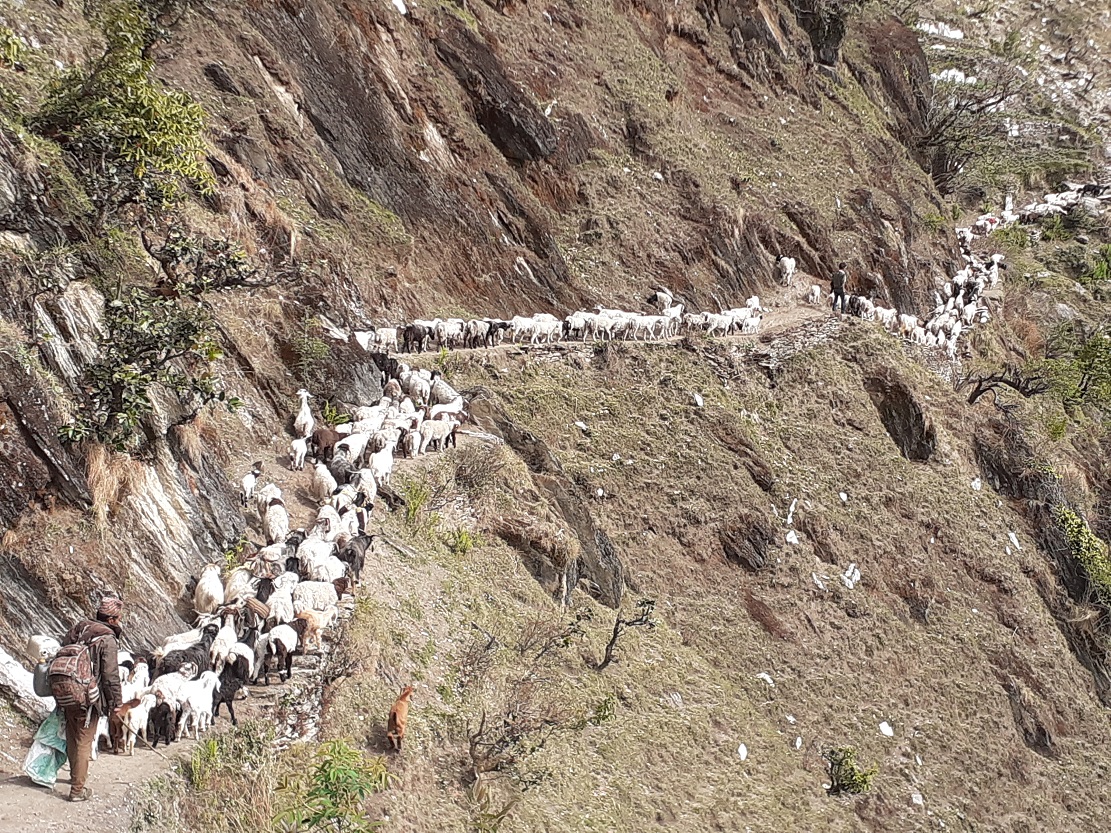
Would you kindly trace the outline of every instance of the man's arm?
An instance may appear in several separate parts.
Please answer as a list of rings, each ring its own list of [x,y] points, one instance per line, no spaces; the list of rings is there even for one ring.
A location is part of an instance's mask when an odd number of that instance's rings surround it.
[[[104,637],[98,645],[100,656],[100,673],[99,684],[101,696],[105,707],[105,713],[109,712],[122,704],[122,694],[118,662],[118,643],[116,639],[111,637]]]

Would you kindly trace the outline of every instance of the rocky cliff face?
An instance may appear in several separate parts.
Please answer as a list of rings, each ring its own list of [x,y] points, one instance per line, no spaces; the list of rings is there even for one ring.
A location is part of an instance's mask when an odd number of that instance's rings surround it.
[[[219,184],[190,222],[205,233],[229,235],[263,266],[313,264],[312,277],[269,289],[223,296],[213,303],[227,357],[221,372],[246,405],[244,413],[177,425],[183,406],[166,396],[157,403],[151,453],[141,462],[61,443],[56,436],[82,390],[82,372],[96,357],[103,284],[121,264],[65,252],[87,234],[64,181],[52,174],[43,150],[11,123],[3,134],[0,218],[10,255],[0,302],[11,344],[4,361],[2,521],[9,529],[1,583],[5,643],[15,647],[27,631],[56,630],[108,586],[144,599],[131,629],[138,640],[166,628],[183,608],[190,577],[245,532],[228,476],[244,466],[235,451],[280,437],[294,382],[289,369],[298,321],[319,313],[345,326],[462,309],[481,314],[503,314],[632,301],[656,284],[671,286],[697,307],[749,295],[772,282],[777,254],[792,251],[806,271],[822,276],[836,258],[847,258],[870,290],[909,306],[922,297],[925,275],[948,256],[940,240],[916,239],[914,220],[937,199],[904,148],[925,77],[898,71],[867,37],[872,29],[902,40],[912,67],[923,63],[914,38],[891,19],[874,19],[845,48],[842,18],[767,2],[687,6],[568,4],[549,7],[420,5],[401,13],[391,4],[297,2],[229,9],[182,5],[169,39],[151,51],[158,76],[195,94],[209,112],[210,164]],[[30,45],[31,76],[49,74],[39,61],[73,62],[98,39],[79,9],[32,2],[7,22]],[[354,402],[372,395],[378,377],[366,358],[335,348],[327,374],[332,393]],[[139,252],[138,273],[157,274],[157,263]]]

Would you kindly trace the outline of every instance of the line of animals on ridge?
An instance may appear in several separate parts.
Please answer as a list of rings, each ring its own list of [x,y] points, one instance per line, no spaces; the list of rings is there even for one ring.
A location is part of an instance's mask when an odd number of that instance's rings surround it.
[[[449,349],[493,347],[503,343],[549,344],[560,340],[604,341],[619,338],[637,341],[663,340],[699,330],[707,335],[759,334],[765,310],[758,296],[749,297],[744,306],[718,312],[688,313],[672,292],[659,287],[645,301],[659,312],[649,315],[597,306],[594,312],[576,311],[562,320],[546,312],[507,320],[490,318],[465,320],[460,318],[417,320],[399,327],[372,327],[352,333],[366,351],[421,353],[432,346]],[[996,253],[985,262],[970,248],[976,231],[960,228],[958,237],[965,266],[935,293],[936,308],[926,320],[878,305],[862,295],[846,295],[845,312],[860,318],[879,322],[888,332],[900,335],[921,346],[942,348],[954,359],[961,330],[990,319],[990,312],[982,300],[983,290],[995,288],[1001,280],[1004,256]],[[790,288],[797,269],[796,259],[783,255],[777,261],[779,281]],[[819,305],[824,297],[831,306],[835,296],[816,284],[811,286],[803,299],[811,305]]]
[[[139,736],[153,747],[208,730],[225,703],[233,726],[238,723],[233,705],[239,691],[249,684],[269,685],[272,674],[281,682],[290,679],[294,655],[320,649],[322,633],[337,621],[339,600],[359,583],[367,552],[375,538],[366,531],[377,497],[394,506],[397,499],[389,485],[396,452],[420,454],[454,445],[456,429],[466,417],[463,397],[436,374],[378,355],[386,393],[376,405],[355,407],[351,423],[318,429],[307,391],[299,391],[300,407],[293,419],[295,437],[291,444],[290,468],[300,472],[310,452],[316,462],[310,490],[320,506],[312,527],[291,532],[289,515],[277,483],[260,484],[263,463],[257,461],[241,482],[242,506],[254,505],[268,545],[248,544],[238,565],[223,580],[221,566],[210,562],[201,572],[193,592],[194,628],[166,638],[161,646],[150,652],[119,651],[124,706],[115,715],[101,718],[94,754],[103,735],[117,753],[133,754]],[[390,748],[399,752],[405,734],[412,686],[405,686],[391,709],[386,725]],[[43,660],[51,658],[61,646],[50,636],[32,636],[27,655]],[[414,393],[425,406],[417,410],[410,395]]]
[[[353,333],[363,349],[412,353],[425,351],[431,344],[448,349],[491,347],[504,342],[550,343],[561,340],[664,339],[686,332],[703,331],[708,335],[759,332],[764,311],[757,296],[748,299],[744,307],[717,312],[689,313],[670,290],[658,289],[646,300],[659,314],[649,315],[595,306],[595,312],[576,311],[562,320],[546,313],[502,319],[445,319],[417,320],[402,326],[373,327]],[[964,328],[989,321],[991,315],[981,296],[984,290],[996,288],[1006,267],[1003,254],[992,254],[986,261],[972,251],[973,240],[1015,223],[1033,223],[1044,217],[1084,211],[1097,216],[1111,200],[1111,184],[1065,183],[1065,191],[1050,194],[1013,212],[1010,197],[1004,212],[981,214],[971,226],[955,230],[964,266],[934,293],[936,306],[926,320],[883,307],[861,295],[847,295],[845,305],[849,314],[880,323],[887,330],[924,347],[943,348],[950,359],[955,358],[959,336]],[[783,254],[775,262],[781,284],[790,288],[797,269],[796,259]],[[832,307],[833,293],[824,293],[820,285],[810,285],[804,300],[813,305],[820,304],[824,295]]]

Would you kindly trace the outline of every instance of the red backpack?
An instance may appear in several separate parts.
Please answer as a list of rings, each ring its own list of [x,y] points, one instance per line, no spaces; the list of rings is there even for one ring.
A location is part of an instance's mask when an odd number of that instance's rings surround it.
[[[49,665],[48,676],[51,692],[59,706],[88,708],[96,704],[100,695],[97,672],[94,668],[94,657],[91,648],[102,636],[84,642],[80,642],[62,647]]]

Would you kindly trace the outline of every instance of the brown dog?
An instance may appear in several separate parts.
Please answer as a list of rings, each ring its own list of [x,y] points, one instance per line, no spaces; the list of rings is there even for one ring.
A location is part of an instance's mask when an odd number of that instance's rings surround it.
[[[393,751],[400,751],[405,732],[411,696],[414,688],[410,685],[404,688],[390,710],[387,728],[387,739]]]

